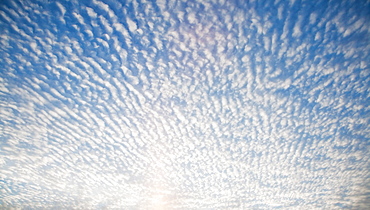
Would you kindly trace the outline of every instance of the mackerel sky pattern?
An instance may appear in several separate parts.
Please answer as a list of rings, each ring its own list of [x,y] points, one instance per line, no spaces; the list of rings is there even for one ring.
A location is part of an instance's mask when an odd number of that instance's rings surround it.
[[[290,0],[241,1],[237,0],[138,0],[134,1],[100,0],[2,0],[0,4],[0,208],[123,209],[364,209],[370,205],[370,55],[370,2],[365,0]]]

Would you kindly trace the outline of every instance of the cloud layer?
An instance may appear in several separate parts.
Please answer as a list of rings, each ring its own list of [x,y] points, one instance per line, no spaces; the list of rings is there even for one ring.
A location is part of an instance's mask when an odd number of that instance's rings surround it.
[[[370,83],[369,54],[370,50],[369,3],[364,1],[268,1],[264,2],[214,1],[132,1],[125,3],[116,0],[102,1],[65,1],[49,2],[37,1],[8,1],[0,3],[0,140],[0,207],[48,208],[175,209],[334,209],[350,208],[363,210],[369,203],[369,193]]]

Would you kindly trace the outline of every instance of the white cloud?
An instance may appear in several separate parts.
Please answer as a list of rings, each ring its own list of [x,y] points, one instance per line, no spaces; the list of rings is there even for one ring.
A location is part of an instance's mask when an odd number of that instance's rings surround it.
[[[283,5],[279,7],[278,10],[278,19],[282,20],[283,18],[283,14],[284,6]]]
[[[87,7],[85,8],[90,18],[95,19],[98,17],[98,14],[94,11],[95,10],[89,7]]]
[[[302,21],[298,20],[295,25],[293,29],[293,33],[292,36],[294,37],[298,37],[302,35],[301,26],[301,22]]]
[[[137,28],[137,26],[135,22],[129,18],[128,17],[127,22],[128,26],[130,31],[132,32],[136,32]]]

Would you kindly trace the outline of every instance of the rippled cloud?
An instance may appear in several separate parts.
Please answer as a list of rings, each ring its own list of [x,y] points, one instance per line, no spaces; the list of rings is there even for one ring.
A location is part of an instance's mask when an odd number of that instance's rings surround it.
[[[369,127],[369,32],[369,3],[364,1],[318,1],[314,2],[290,1],[179,1],[64,1],[48,2],[38,1],[9,1],[0,3],[0,129],[0,206],[4,208],[53,208],[164,209],[318,209],[365,209],[369,202]]]

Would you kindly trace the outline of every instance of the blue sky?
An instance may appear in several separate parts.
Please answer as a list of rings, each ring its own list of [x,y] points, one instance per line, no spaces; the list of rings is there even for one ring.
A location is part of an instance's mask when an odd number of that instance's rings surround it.
[[[220,0],[186,1],[159,0],[155,1],[79,1],[9,0],[0,2],[0,208],[38,208],[127,209],[366,209],[370,204],[369,126],[370,118],[370,56],[370,2],[363,0],[319,1],[224,1]]]

